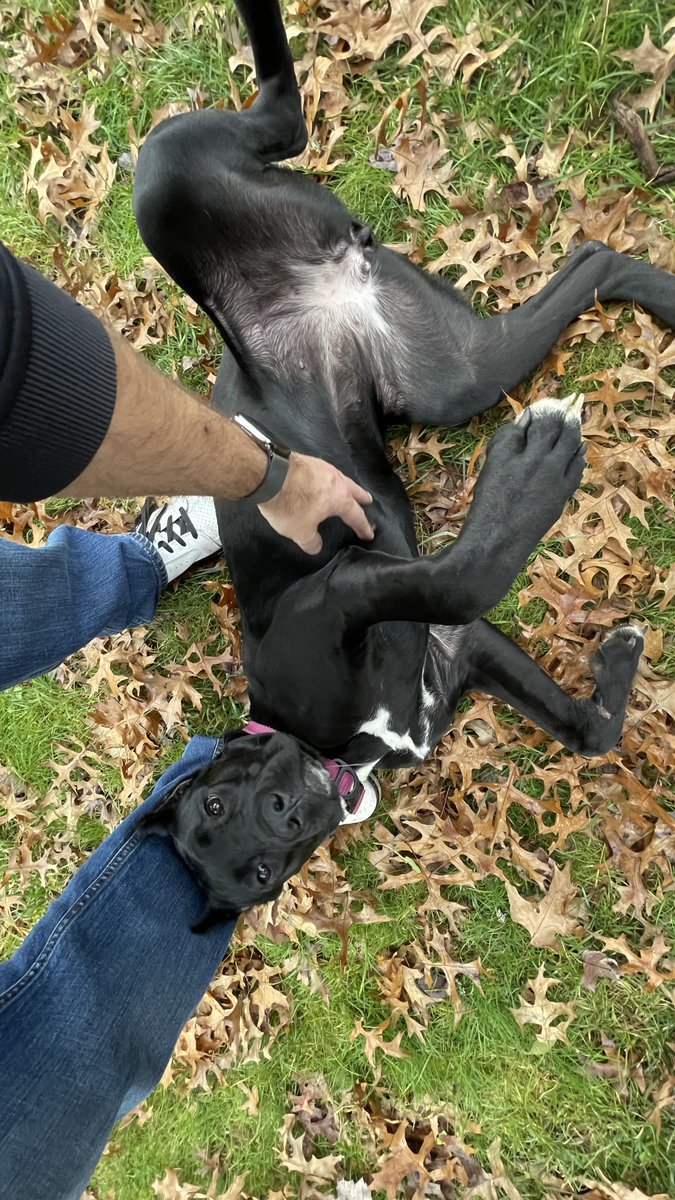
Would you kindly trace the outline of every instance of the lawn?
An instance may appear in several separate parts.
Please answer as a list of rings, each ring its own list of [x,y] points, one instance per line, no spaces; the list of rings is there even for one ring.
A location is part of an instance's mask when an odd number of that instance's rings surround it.
[[[633,1200],[675,1197],[675,529],[672,486],[675,374],[672,335],[632,306],[607,305],[578,320],[527,384],[465,429],[391,431],[390,453],[417,507],[421,543],[431,552],[460,528],[487,437],[523,403],[583,389],[590,464],[583,488],[492,617],[576,695],[589,688],[588,659],[604,630],[631,614],[647,625],[646,647],[620,747],[590,762],[566,753],[514,713],[476,694],[428,764],[384,777],[382,811],[319,852],[275,908],[249,914],[203,1004],[184,1031],[162,1085],[114,1134],[88,1193],[97,1200],[383,1197]],[[592,236],[675,271],[674,186],[649,180],[610,107],[616,96],[639,112],[658,164],[675,164],[673,6],[659,0],[411,1],[295,0],[286,9],[313,134],[300,165],[328,183],[380,238],[457,282],[485,313],[507,309],[537,291],[575,245]],[[148,258],[133,222],[130,200],[136,149],[157,116],[198,105],[244,103],[254,86],[231,3],[0,1],[4,63],[0,128],[0,238],[123,332],[140,351],[195,390],[207,391],[217,369],[220,345],[208,322]],[[223,562],[198,568],[165,593],[150,627],[94,643],[50,675],[0,694],[0,954],[10,954],[83,859],[147,791],[192,734],[236,725],[247,708],[236,603]],[[0,508],[0,534],[38,544],[64,520],[111,533],[131,527],[138,504],[97,499]]]

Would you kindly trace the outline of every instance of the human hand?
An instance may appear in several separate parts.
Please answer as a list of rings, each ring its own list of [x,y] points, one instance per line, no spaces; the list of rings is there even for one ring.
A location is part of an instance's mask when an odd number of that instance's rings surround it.
[[[372,496],[336,468],[320,459],[297,453],[291,453],[288,472],[283,486],[275,497],[258,506],[261,513],[275,531],[292,540],[307,554],[318,554],[322,547],[322,539],[317,526],[329,517],[338,516],[365,542],[374,538],[374,532],[362,506],[372,502]]]

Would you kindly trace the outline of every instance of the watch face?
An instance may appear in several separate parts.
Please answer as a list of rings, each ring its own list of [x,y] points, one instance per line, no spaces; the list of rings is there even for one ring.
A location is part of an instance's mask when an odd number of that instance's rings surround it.
[[[234,418],[235,423],[258,442],[262,444],[266,447],[272,447],[272,440],[270,436],[246,417],[241,414],[236,414]]]
[[[288,458],[290,454],[290,450],[286,447],[275,442],[273,436],[265,429],[242,414],[236,413],[233,418],[233,421],[258,443],[262,447],[270,454]]]

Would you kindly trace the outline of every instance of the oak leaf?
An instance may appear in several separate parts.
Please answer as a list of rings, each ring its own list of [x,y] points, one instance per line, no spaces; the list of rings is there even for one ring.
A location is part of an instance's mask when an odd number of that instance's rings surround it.
[[[654,82],[640,94],[629,99],[630,105],[633,109],[646,109],[653,121],[655,112],[666,82],[675,67],[675,31],[661,49],[653,44],[649,28],[646,24],[642,42],[635,50],[619,51],[615,52],[615,56],[630,63],[638,74],[648,74],[654,76]],[[664,34],[675,25],[675,17],[664,27]]]
[[[426,1188],[432,1177],[430,1172],[425,1166],[425,1160],[436,1140],[432,1130],[427,1134],[417,1152],[412,1151],[406,1138],[408,1124],[406,1120],[402,1120],[393,1134],[386,1141],[386,1152],[381,1165],[371,1181],[371,1187],[374,1192],[381,1190],[386,1192],[387,1200],[396,1200],[399,1188],[403,1181],[413,1177],[416,1184],[411,1200],[420,1200],[428,1194]]]
[[[662,960],[671,950],[660,932],[655,938],[651,946],[642,946],[639,956],[629,947],[624,936],[617,938],[600,937],[606,950],[610,950],[626,959],[626,962],[618,967],[620,974],[630,975],[643,974],[647,977],[646,991],[651,991],[667,982],[675,980],[675,960],[669,959]],[[659,971],[659,965],[665,969]]]
[[[612,1183],[605,1178],[600,1182],[588,1179],[582,1181],[584,1188],[590,1190],[583,1193],[584,1200],[673,1200],[667,1193],[648,1195],[639,1189],[620,1182]]]
[[[397,195],[408,199],[414,209],[421,212],[426,210],[425,196],[430,192],[435,192],[447,198],[449,194],[446,185],[456,171],[450,162],[442,166],[436,166],[448,151],[431,131],[424,131],[417,135],[412,133],[404,135],[393,149],[393,153],[397,168],[393,183],[394,190]]]
[[[379,1050],[389,1057],[401,1059],[410,1058],[409,1054],[402,1050],[400,1044],[403,1034],[402,1032],[387,1042],[382,1035],[390,1027],[391,1019],[386,1019],[377,1026],[371,1029],[364,1028],[362,1020],[358,1019],[349,1036],[350,1043],[355,1041],[359,1036],[363,1036],[365,1044],[364,1051],[369,1062],[379,1076],[379,1068],[375,1060],[375,1051]]]
[[[512,919],[527,929],[531,936],[531,944],[539,948],[556,946],[559,935],[568,936],[579,932],[578,920],[567,912],[569,907],[578,894],[575,886],[571,883],[570,874],[571,867],[569,861],[561,871],[553,862],[553,876],[549,890],[542,898],[526,899],[506,880],[505,885],[507,891]]]
[[[548,1047],[558,1041],[567,1042],[566,1030],[574,1016],[574,1004],[548,1000],[547,994],[550,987],[559,984],[559,980],[545,977],[545,966],[542,962],[535,980],[527,980],[527,990],[521,997],[522,1002],[520,1007],[510,1009],[521,1028],[528,1024],[533,1024],[541,1027],[534,1032],[537,1041]]]
[[[617,968],[616,960],[610,958],[600,951],[585,950],[583,954],[584,971],[581,984],[590,990],[595,992],[598,980],[606,978],[616,982],[620,978]]]
[[[280,1165],[287,1171],[301,1175],[303,1179],[313,1183],[329,1182],[335,1179],[338,1165],[341,1160],[341,1155],[327,1155],[320,1157],[313,1154],[306,1158],[304,1147],[305,1137],[304,1131],[296,1136],[291,1132],[297,1119],[293,1113],[285,1115],[282,1131],[282,1149],[277,1152]]]
[[[339,41],[332,51],[335,58],[349,58],[350,62],[361,60],[378,62],[390,47],[400,41],[407,41],[410,48],[398,66],[407,66],[428,49],[437,34],[450,38],[448,28],[441,26],[427,33],[423,32],[422,25],[429,12],[444,5],[444,0],[389,0],[381,7],[375,7],[367,0],[329,0],[326,6],[334,11],[316,26],[320,32]]]

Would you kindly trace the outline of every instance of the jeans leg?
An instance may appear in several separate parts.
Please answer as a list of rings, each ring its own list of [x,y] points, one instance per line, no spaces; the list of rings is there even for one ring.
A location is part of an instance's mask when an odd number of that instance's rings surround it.
[[[223,957],[235,924],[221,925],[203,935],[193,935],[188,926],[204,905],[201,890],[175,852],[171,840],[153,836],[141,840],[135,831],[141,814],[156,805],[181,781],[217,755],[219,743],[215,738],[194,737],[182,758],[164,774],[148,800],[124,821],[89,858],[9,961],[0,965],[0,1200],[79,1200],[116,1120],[148,1095],[160,1079],[183,1024],[191,1016]]]
[[[95,637],[117,632],[151,620],[166,579],[165,567],[153,546],[138,534],[107,535],[62,525],[51,534],[45,546],[38,549],[0,539],[0,690],[46,672]]]

